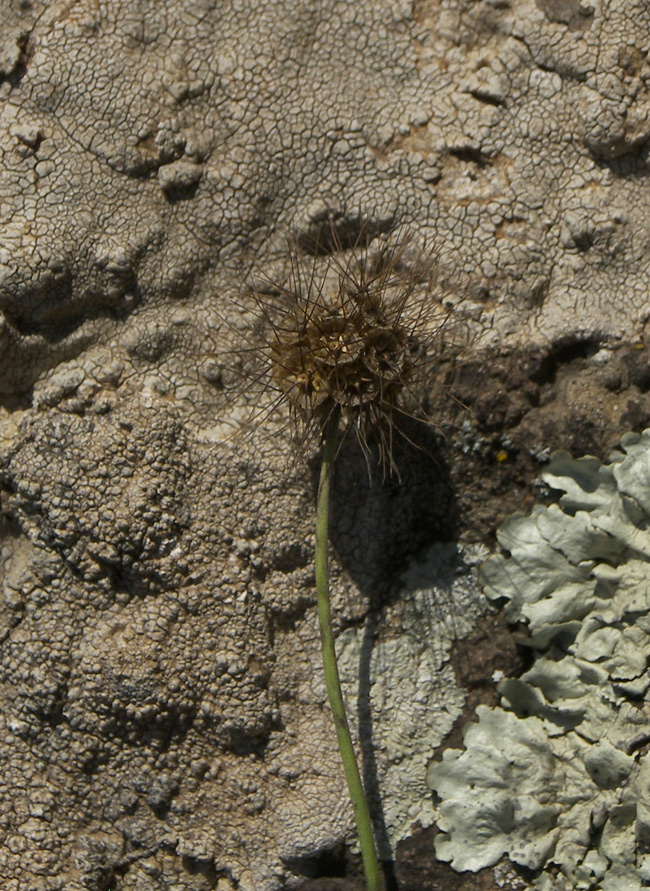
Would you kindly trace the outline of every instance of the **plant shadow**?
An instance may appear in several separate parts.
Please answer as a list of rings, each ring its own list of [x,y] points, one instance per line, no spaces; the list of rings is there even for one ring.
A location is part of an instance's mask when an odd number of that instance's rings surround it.
[[[368,607],[360,645],[358,671],[359,688],[356,709],[362,758],[362,778],[373,822],[377,849],[384,858],[391,849],[388,830],[380,793],[375,741],[376,734],[371,704],[371,668],[373,652],[384,609],[399,596],[401,575],[417,553],[437,541],[453,541],[457,537],[459,514],[449,472],[443,456],[441,438],[430,426],[410,420],[403,427],[408,440],[394,444],[394,457],[400,476],[386,476],[379,465],[376,451],[364,454],[353,436],[344,441],[338,454],[333,487],[330,537],[340,564],[358,588]],[[398,887],[392,859],[384,859],[382,863],[386,891],[397,891]]]

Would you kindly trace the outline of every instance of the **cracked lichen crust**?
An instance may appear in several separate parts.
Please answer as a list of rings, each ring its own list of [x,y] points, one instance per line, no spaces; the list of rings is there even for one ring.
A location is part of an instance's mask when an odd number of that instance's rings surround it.
[[[493,599],[506,599],[509,619],[528,623],[534,663],[520,678],[505,678],[499,686],[504,708],[479,708],[479,720],[465,731],[465,751],[449,750],[429,770],[428,781],[440,798],[436,822],[445,834],[436,839],[437,855],[459,869],[476,869],[496,863],[505,853],[516,863],[541,872],[534,886],[543,889],[641,889],[650,879],[650,813],[648,806],[650,723],[648,660],[650,651],[650,431],[627,435],[605,465],[590,456],[574,460],[565,453],[555,453],[543,478],[548,485],[563,492],[558,504],[534,509],[530,516],[515,515],[502,525],[498,538],[506,554],[489,558],[482,570],[486,594]]]
[[[204,0],[157,2],[153,8],[137,0],[13,4],[2,0],[3,35],[0,39],[0,214],[0,392],[27,389],[43,370],[114,330],[115,324],[142,302],[164,304],[192,294],[208,299],[217,285],[234,283],[238,262],[251,257],[265,267],[290,230],[317,233],[330,208],[353,217],[363,209],[379,227],[403,222],[427,236],[439,257],[441,291],[450,299],[464,293],[483,312],[482,325],[497,342],[538,341],[574,334],[633,335],[647,312],[647,149],[650,139],[646,42],[650,12],[643,0],[565,4],[527,0],[512,9],[504,4],[380,2],[366,5],[339,0],[293,3],[290,16],[281,0],[225,5]]]

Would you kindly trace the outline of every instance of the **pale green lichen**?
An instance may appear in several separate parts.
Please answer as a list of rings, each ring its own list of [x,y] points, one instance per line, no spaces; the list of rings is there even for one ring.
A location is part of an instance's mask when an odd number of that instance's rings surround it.
[[[650,429],[641,434],[627,434],[606,465],[591,457],[574,460],[564,453],[555,454],[543,478],[548,485],[563,492],[558,505],[535,508],[530,516],[515,515],[503,524],[498,538],[506,554],[491,557],[482,568],[485,592],[490,599],[506,598],[509,619],[528,622],[535,663],[521,678],[501,681],[502,708],[478,708],[478,721],[465,732],[465,751],[449,750],[428,770],[428,783],[439,797],[437,855],[460,870],[475,870],[494,864],[503,856],[538,873],[533,885],[545,891],[600,888],[604,891],[634,891],[650,884],[650,717],[648,661],[650,639]]]

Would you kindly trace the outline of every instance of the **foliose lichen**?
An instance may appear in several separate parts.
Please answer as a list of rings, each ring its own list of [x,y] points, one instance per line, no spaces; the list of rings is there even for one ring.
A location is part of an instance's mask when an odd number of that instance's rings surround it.
[[[491,557],[481,569],[487,598],[506,599],[509,619],[528,623],[534,660],[530,669],[519,678],[506,678],[499,684],[502,707],[478,709],[478,723],[471,724],[464,735],[465,750],[448,749],[428,770],[428,782],[439,798],[437,855],[458,870],[475,870],[495,864],[503,855],[535,872],[534,887],[548,891],[597,888],[608,891],[641,889],[650,883],[650,715],[648,657],[650,650],[650,429],[640,434],[627,434],[606,465],[589,456],[575,460],[563,451],[554,455],[543,478],[548,485],[563,492],[558,504],[536,507],[529,516],[516,514],[503,524],[498,536],[505,553]]]

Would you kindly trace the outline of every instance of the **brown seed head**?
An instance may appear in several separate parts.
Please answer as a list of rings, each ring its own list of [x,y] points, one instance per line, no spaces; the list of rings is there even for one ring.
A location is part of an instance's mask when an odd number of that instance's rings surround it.
[[[384,412],[395,405],[409,377],[411,364],[409,348],[414,346],[413,337],[406,326],[401,323],[399,307],[376,289],[361,281],[353,284],[347,283],[336,293],[329,295],[318,294],[318,298],[310,303],[296,295],[298,313],[294,317],[295,325],[276,332],[270,348],[272,377],[279,390],[285,394],[293,410],[307,420],[322,426],[332,413],[338,411],[345,421],[356,421],[360,414],[373,408]]]
[[[388,472],[396,471],[393,455],[393,434],[409,439],[400,427],[399,418],[422,415],[415,392],[422,365],[432,361],[442,342],[437,335],[447,315],[430,296],[431,261],[421,261],[409,233],[385,238],[364,228],[346,255],[333,225],[324,242],[311,244],[310,254],[306,253],[303,242],[290,244],[290,272],[285,285],[266,279],[264,291],[253,292],[262,325],[263,349],[252,341],[247,356],[261,358],[264,366],[250,375],[277,392],[277,402],[286,403],[302,443],[313,433],[320,437],[331,419],[337,419],[347,431],[353,431],[368,461],[371,441],[377,443],[380,462]],[[323,252],[326,256],[324,273],[321,265]]]

